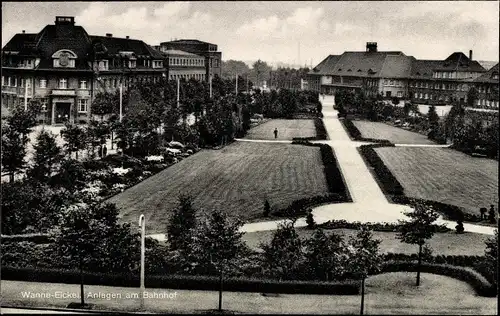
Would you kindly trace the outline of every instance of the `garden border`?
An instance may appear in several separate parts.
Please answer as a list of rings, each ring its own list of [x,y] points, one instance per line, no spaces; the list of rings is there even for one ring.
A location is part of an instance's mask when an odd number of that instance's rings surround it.
[[[345,118],[340,120],[339,120],[344,127],[347,133],[351,140],[358,141],[362,141],[389,145],[393,144],[392,142],[386,139],[382,139],[368,138],[363,137],[360,131],[359,130],[352,121],[353,120]]]

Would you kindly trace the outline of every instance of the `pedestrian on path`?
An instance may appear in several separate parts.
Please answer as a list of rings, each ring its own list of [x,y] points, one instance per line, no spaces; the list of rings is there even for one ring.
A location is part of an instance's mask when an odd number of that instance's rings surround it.
[[[106,157],[107,153],[107,148],[106,144],[104,144],[102,150],[102,156],[105,157]]]
[[[101,144],[98,148],[98,154],[99,158],[102,158],[102,148]]]
[[[275,140],[277,138],[278,134],[278,130],[279,129],[275,128],[274,133]]]

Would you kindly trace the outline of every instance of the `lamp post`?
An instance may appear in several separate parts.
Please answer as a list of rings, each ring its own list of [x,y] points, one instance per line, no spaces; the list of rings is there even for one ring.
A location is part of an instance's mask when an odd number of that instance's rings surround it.
[[[120,124],[122,121],[123,113],[122,106],[123,100],[122,95],[123,91],[122,80],[120,80],[120,84],[119,91],[120,95],[119,96],[119,118]]]
[[[140,306],[142,310],[144,307],[144,298],[145,286],[144,282],[145,272],[145,218],[143,214],[141,214],[139,218],[139,225],[141,228],[141,249],[140,270]]]
[[[25,88],[24,95],[24,108],[26,112],[28,109],[28,101],[27,103],[28,95],[28,78],[25,78],[24,81]]]
[[[211,100],[212,98],[212,76],[210,73],[209,78],[209,94]]]

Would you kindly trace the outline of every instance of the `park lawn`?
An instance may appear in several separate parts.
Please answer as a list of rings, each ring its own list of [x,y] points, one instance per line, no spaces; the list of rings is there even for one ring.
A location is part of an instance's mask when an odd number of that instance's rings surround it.
[[[382,122],[375,122],[367,121],[353,120],[354,125],[357,127],[363,137],[367,138],[380,139],[386,139],[396,144],[437,144],[430,140],[425,136],[421,134],[414,132],[406,130],[402,128],[395,127]]]
[[[480,215],[479,207],[488,207],[492,204],[498,209],[498,161],[484,158],[476,158],[452,149],[444,148],[398,147],[386,147],[374,149],[403,187],[407,196],[441,202],[461,207],[466,213]]]
[[[448,314],[457,315],[470,314],[474,315],[483,314],[494,315],[497,309],[497,298],[478,297],[468,284],[448,277],[425,273],[421,273],[421,284],[418,288],[414,285],[415,273],[396,272],[370,276],[366,279],[365,310],[366,314],[408,314],[419,315],[432,314],[437,315]],[[327,295],[281,294],[274,296],[264,296],[257,292],[249,293],[224,291],[223,296],[223,309],[238,313],[281,314],[359,314],[360,295]],[[10,306],[30,307],[64,307],[73,302],[78,302],[79,298],[68,298],[68,296],[79,294],[79,284],[44,283],[9,281],[2,280],[1,284],[2,290],[2,304]],[[167,289],[146,289],[150,298],[145,299],[145,310],[149,312],[164,313],[198,313],[217,308],[218,304],[218,291],[179,290]],[[129,296],[139,293],[139,288],[132,288],[85,285],[86,303],[94,304],[94,310],[123,311],[138,311],[140,300]],[[22,297],[21,291],[29,291],[33,293],[64,293],[64,298],[42,298],[28,299]],[[153,293],[166,296],[166,298],[151,298]],[[99,294],[102,298],[91,298],[91,293]],[[105,299],[106,294],[111,299]]]
[[[286,144],[236,142],[220,150],[203,150],[130,188],[108,200],[110,202],[115,203],[120,210],[121,219],[135,225],[140,214],[144,214],[147,221],[147,233],[165,233],[171,210],[177,207],[179,195],[183,193],[192,195],[194,207],[201,210],[219,209],[243,221],[250,221],[262,218],[264,199],[268,199],[273,209],[284,207],[297,199],[329,193],[323,169],[319,148]]]
[[[274,129],[278,128],[278,140],[291,140],[296,137],[316,137],[316,132],[314,124],[314,120],[310,119],[273,119],[250,129],[245,137],[247,139],[251,139],[274,140]]]
[[[428,240],[428,244],[433,250],[433,255],[484,255],[485,245],[485,240],[492,236],[481,234],[471,233],[457,234],[453,232],[447,233],[438,233],[433,235],[432,239]],[[387,232],[373,231],[373,237],[381,240],[380,249],[382,253],[403,253],[410,254],[418,252],[418,246],[411,245],[403,243],[396,238],[397,232]],[[267,243],[271,241],[274,231],[262,231],[258,232],[244,233],[243,238],[249,247],[256,250],[260,249],[261,242]],[[324,231],[329,234],[334,233],[343,236],[344,241],[348,241],[350,236],[355,236],[358,231],[350,229],[325,229]],[[312,235],[314,231],[306,228],[295,228],[298,234],[302,239],[307,239]]]

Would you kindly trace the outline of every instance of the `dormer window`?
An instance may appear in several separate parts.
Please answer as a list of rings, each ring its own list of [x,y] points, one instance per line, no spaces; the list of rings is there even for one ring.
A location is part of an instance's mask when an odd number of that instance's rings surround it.
[[[343,70],[341,69],[340,67],[338,70],[339,72]]]
[[[498,72],[494,72],[492,75],[492,79],[498,80],[499,78],[499,73]]]
[[[352,72],[352,70],[350,69],[347,70],[348,72]]]
[[[77,56],[75,53],[69,50],[60,50],[58,51],[52,55],[53,61],[53,66],[56,68],[75,68],[75,63]]]
[[[133,60],[129,60],[128,65],[129,68],[136,68],[136,64],[137,64],[135,59]]]
[[[360,69],[358,69],[357,72],[362,72],[362,70]]]
[[[154,60],[153,63],[153,68],[163,68],[163,61],[161,60]]]

